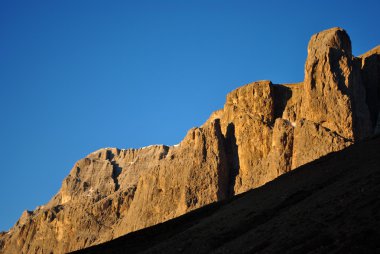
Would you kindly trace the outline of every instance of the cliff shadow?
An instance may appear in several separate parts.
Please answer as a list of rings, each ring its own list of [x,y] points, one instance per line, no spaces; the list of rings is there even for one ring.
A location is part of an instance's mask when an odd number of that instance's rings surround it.
[[[375,54],[365,58],[364,66],[361,67],[361,75],[362,79],[366,92],[366,103],[368,107],[373,128],[375,129],[377,124],[379,115],[380,107],[380,54]]]
[[[107,150],[107,154],[106,156],[107,160],[109,160],[113,168],[112,177],[113,180],[115,185],[115,191],[117,191],[120,187],[120,185],[118,181],[118,177],[121,173],[122,172],[122,168],[120,166],[114,159],[115,156],[113,152],[109,150]]]
[[[273,85],[274,103],[274,119],[281,118],[282,118],[284,110],[285,110],[288,101],[292,96],[292,92],[291,88],[288,87],[280,84],[275,84],[277,85]]]
[[[236,141],[235,132],[235,127],[233,123],[229,123],[227,127],[226,136],[225,135],[226,152],[228,163],[229,169],[229,185],[228,196],[234,196],[235,194],[234,187],[236,182],[236,178],[239,173],[240,165],[239,163],[238,148]]]
[[[329,52],[329,56],[331,68],[330,70],[334,76],[336,80],[339,89],[341,93],[350,97],[352,97],[352,95],[349,90],[353,88],[351,87],[347,87],[346,84],[346,77],[339,60],[344,58],[345,57],[349,58],[346,54],[339,49],[331,48]],[[349,84],[353,84],[352,80],[354,76],[350,75],[347,77],[351,80],[347,83]],[[355,63],[351,62],[350,64],[354,67]]]

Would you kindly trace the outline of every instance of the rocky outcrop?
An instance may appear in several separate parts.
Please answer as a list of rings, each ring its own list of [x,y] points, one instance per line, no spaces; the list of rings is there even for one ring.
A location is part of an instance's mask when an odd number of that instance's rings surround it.
[[[128,232],[143,228],[176,217],[194,209],[227,197],[228,183],[228,172],[226,156],[224,150],[224,140],[221,132],[219,119],[202,128],[194,128],[190,130],[185,138],[179,145],[170,147],[162,145],[151,146],[139,149],[120,150],[113,148],[102,149],[91,154],[76,163],[70,173],[63,182],[61,189],[57,194],[47,205],[32,212],[25,212],[9,234],[4,237],[5,243],[3,253],[50,253],[53,249],[55,253],[63,253],[113,239]]]
[[[274,121],[274,107],[273,84],[269,81],[259,81],[239,88],[227,95],[227,99],[223,111],[220,115],[222,131],[228,141],[227,146],[231,148],[230,162],[231,166],[233,194],[243,192],[251,188],[264,181],[263,178],[266,178],[266,173],[262,166],[263,159],[268,155],[271,147],[273,133],[271,126]]]
[[[314,122],[319,123],[324,127],[336,132],[340,136],[353,140],[360,140],[371,134],[371,123],[367,104],[365,102],[365,89],[361,77],[360,68],[357,63],[351,52],[351,42],[349,37],[343,29],[336,28],[325,31],[312,36],[308,46],[308,56],[305,67],[305,74],[304,87],[305,95],[303,99],[303,104],[301,112],[301,116]]]
[[[214,203],[170,221],[131,233],[114,240],[78,251],[72,254],[105,254],[124,253],[127,249],[129,253],[160,254],[181,253],[196,254],[223,253],[253,253],[257,254],[278,253],[311,253],[315,254],[336,253],[379,253],[380,225],[380,198],[380,156],[378,156],[380,145],[380,136],[356,144],[343,150],[326,156],[294,170],[289,174],[284,175],[259,188],[247,192],[235,198],[222,202]]]
[[[228,181],[228,170],[223,137],[221,132],[219,120],[215,120],[208,125],[202,128],[194,128],[190,130],[179,146],[168,153],[166,158],[162,160],[150,171],[140,176],[137,186],[136,194],[130,208],[125,215],[120,221],[118,229],[115,231],[117,236],[161,222],[178,216],[194,209],[216,201],[225,199],[227,197]]]
[[[344,29],[334,28],[315,34],[310,40],[305,68],[305,82],[293,84],[273,84],[269,81],[257,81],[239,88],[228,94],[224,108],[213,113],[201,128],[192,128],[181,143],[175,146],[156,145],[138,149],[125,149],[108,148],[98,150],[76,163],[68,176],[63,182],[60,190],[49,203],[32,211],[26,211],[10,231],[0,235],[0,253],[63,253],[110,240],[121,235],[168,220],[210,203],[224,199],[262,185],[284,173],[329,153],[340,150],[373,134],[377,127],[380,131],[379,111],[380,99],[380,72],[379,47],[357,58],[352,55],[350,39]]]

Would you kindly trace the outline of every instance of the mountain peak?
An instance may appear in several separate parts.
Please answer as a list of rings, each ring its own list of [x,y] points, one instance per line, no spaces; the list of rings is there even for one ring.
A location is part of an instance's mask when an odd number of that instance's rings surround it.
[[[349,36],[345,30],[339,27],[335,27],[320,32],[312,36],[309,42],[308,47],[308,51],[309,57],[314,57],[317,53],[321,54],[332,48],[343,51],[347,54],[352,55],[351,41]]]

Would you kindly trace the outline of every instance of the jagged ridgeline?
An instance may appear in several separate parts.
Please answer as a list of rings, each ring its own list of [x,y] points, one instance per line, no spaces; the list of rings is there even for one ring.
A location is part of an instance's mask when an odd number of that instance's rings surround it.
[[[304,82],[293,84],[273,84],[269,81],[258,81],[239,88],[228,94],[224,108],[213,113],[201,128],[192,128],[181,143],[175,146],[156,145],[143,148],[122,150],[114,148],[101,149],[78,161],[64,181],[60,190],[49,203],[32,211],[26,211],[11,230],[0,235],[0,253],[64,253],[107,241],[127,233],[171,219],[215,201],[219,201],[262,185],[291,170],[331,152],[337,151],[366,138],[380,130],[379,112],[380,104],[380,46],[359,57],[352,56],[350,37],[342,28],[332,28],[312,36],[308,46],[308,56],[306,61]]]

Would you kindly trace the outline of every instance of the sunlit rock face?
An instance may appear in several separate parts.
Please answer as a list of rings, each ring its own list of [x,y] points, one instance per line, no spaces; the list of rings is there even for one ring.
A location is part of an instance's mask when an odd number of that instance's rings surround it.
[[[213,113],[202,127],[190,129],[183,141],[175,146],[155,145],[138,149],[125,149],[107,148],[96,151],[76,163],[70,173],[64,180],[61,188],[49,203],[34,210],[24,212],[13,228],[8,232],[0,234],[0,253],[64,253],[107,241],[132,231],[147,227],[173,218],[210,203],[224,199],[262,185],[284,173],[329,153],[340,150],[371,135],[380,129],[380,51],[378,47],[359,57],[352,56],[350,37],[342,28],[332,28],[312,36],[308,46],[308,55],[305,66],[305,80],[300,83],[279,85],[266,81],[253,82],[228,93],[224,108]]]
[[[372,128],[366,97],[365,87],[361,75],[360,61],[352,56],[351,43],[350,38],[344,30],[339,28],[329,29],[312,36],[308,46],[308,57],[305,66],[305,78],[304,82],[305,94],[303,101],[303,106],[301,112],[302,117],[317,123],[343,137],[353,140],[360,140],[371,134]]]

